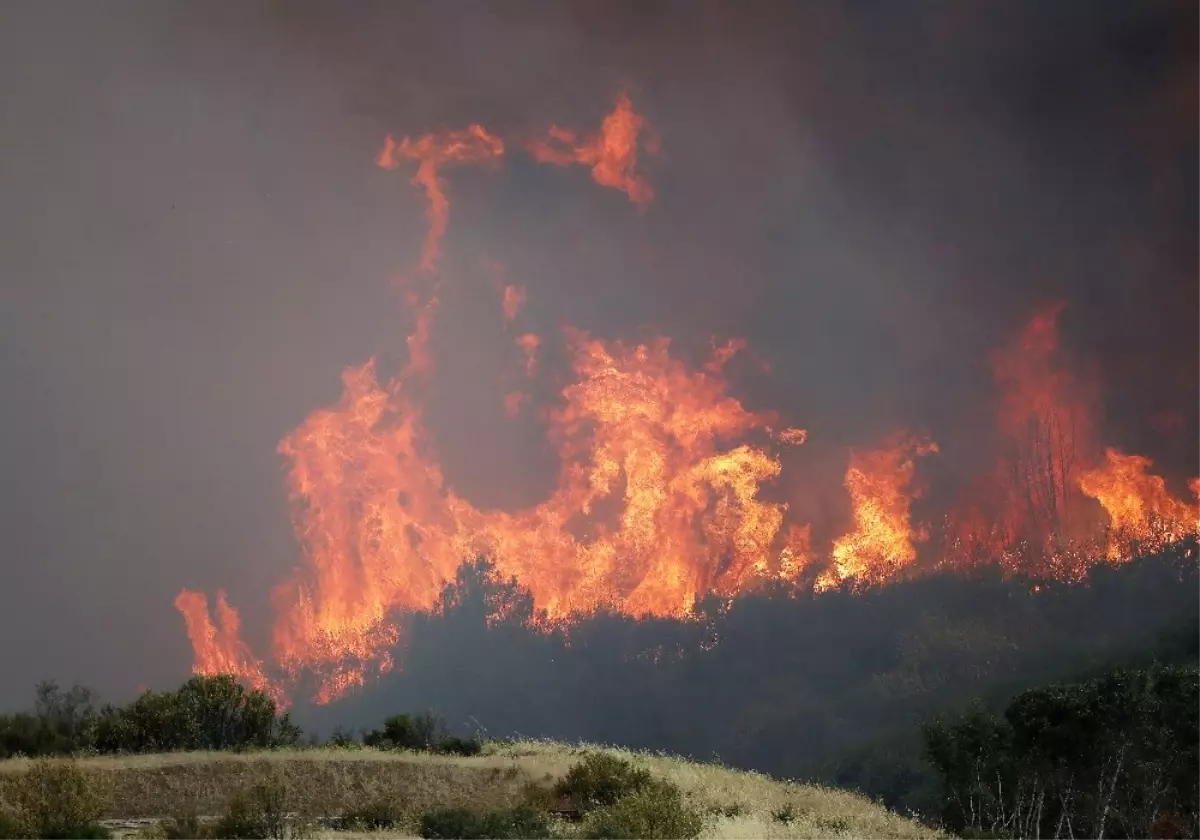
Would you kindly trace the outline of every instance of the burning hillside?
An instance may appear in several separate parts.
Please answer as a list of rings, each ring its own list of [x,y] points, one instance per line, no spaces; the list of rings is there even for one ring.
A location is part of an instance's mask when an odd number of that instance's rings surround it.
[[[960,569],[1000,560],[1011,572],[1072,578],[1092,563],[1122,560],[1134,550],[1169,543],[1200,529],[1196,503],[1175,497],[1147,458],[1107,448],[1096,418],[1097,388],[1059,360],[1059,303],[1045,308],[991,361],[1000,401],[995,432],[1003,454],[955,509],[947,512],[942,561],[918,564],[919,547],[930,539],[930,525],[913,520],[912,501],[921,496],[920,463],[939,456],[939,444],[917,429],[851,451],[842,491],[849,494],[852,522],[829,547],[813,546],[811,523],[790,521],[788,505],[763,493],[782,470],[781,449],[805,443],[806,431],[770,413],[751,411],[731,394],[725,370],[743,342],[714,342],[709,361],[693,368],[665,337],[629,344],[566,326],[561,337],[570,357],[570,380],[540,416],[561,463],[554,490],[540,503],[522,510],[480,510],[447,483],[426,418],[423,388],[438,375],[428,339],[437,326],[439,256],[450,219],[446,172],[456,166],[493,165],[515,146],[540,163],[587,166],[596,184],[622,191],[639,210],[651,205],[655,192],[638,164],[659,145],[648,122],[623,95],[594,135],[554,126],[524,143],[507,143],[481,126],[397,141],[389,135],[375,162],[385,170],[408,169],[428,199],[429,228],[416,272],[399,283],[413,321],[407,365],[395,377],[381,378],[373,359],[345,370],[341,400],[311,414],[280,442],[302,564],[272,593],[276,618],[269,661],[256,658],[241,639],[237,613],[218,592],[214,619],[203,594],[184,590],[176,600],[193,645],[197,672],[232,671],[282,697],[303,673],[320,676],[319,701],[330,701],[392,665],[388,652],[401,640],[399,613],[428,609],[463,560],[482,553],[529,589],[550,619],[607,605],[634,615],[681,616],[708,592],[730,596],[762,581],[825,587],[878,585],[940,564]],[[541,375],[539,359],[547,342],[560,340],[522,328],[526,289],[507,284],[496,303],[497,315],[512,327],[512,364],[529,381]],[[505,397],[505,410],[515,417],[531,395],[515,390]]]

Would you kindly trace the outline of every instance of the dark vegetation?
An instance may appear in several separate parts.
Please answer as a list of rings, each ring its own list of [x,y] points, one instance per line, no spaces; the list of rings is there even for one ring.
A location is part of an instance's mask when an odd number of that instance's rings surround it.
[[[139,753],[187,750],[211,750],[279,747],[295,744],[302,732],[287,714],[279,715],[274,701],[263,692],[248,690],[231,676],[193,677],[175,691],[148,691],[126,706],[99,705],[92,690],[77,686],[65,691],[52,681],[37,686],[34,711],[0,716],[0,759],[20,755],[33,757],[87,753]]]
[[[761,590],[726,602],[713,598],[698,605],[696,620],[641,619],[604,611],[548,632],[530,628],[536,618],[531,597],[514,581],[501,579],[484,560],[463,567],[432,614],[412,616],[405,631],[404,669],[385,676],[365,692],[330,706],[297,711],[319,729],[345,720],[377,720],[394,708],[438,708],[451,720],[469,722],[494,738],[523,734],[666,751],[788,778],[807,779],[863,791],[893,808],[933,819],[942,814],[938,776],[922,758],[922,727],[939,714],[961,712],[976,698],[999,713],[1019,692],[1047,684],[1098,676],[1115,668],[1144,669],[1156,664],[1196,665],[1200,660],[1197,546],[1194,540],[1120,566],[1096,566],[1080,584],[1010,579],[991,569],[970,576],[934,575],[857,594],[837,591],[813,595]],[[447,667],[446,651],[454,651],[454,668]]]
[[[1198,837],[1200,831],[1200,671],[1195,666],[1157,668],[1147,671],[1118,671],[1084,682],[1047,686],[1021,692],[999,716],[978,703],[958,717],[937,719],[924,728],[925,756],[941,781],[941,815],[944,825],[966,837]]]
[[[34,710],[0,716],[0,759],[16,756],[37,757],[89,754],[122,754],[204,750],[242,750],[297,746],[303,732],[288,714],[278,714],[275,702],[265,692],[246,689],[231,675],[194,676],[175,691],[146,692],[126,706],[98,705],[93,691],[79,685],[65,691],[52,681],[37,686]],[[327,742],[333,746],[369,746],[381,749],[398,749],[473,756],[483,749],[480,740],[450,733],[444,718],[429,712],[388,716],[381,729],[362,732],[361,738],[339,729]]]
[[[429,712],[414,714],[391,715],[385,719],[383,729],[370,731],[363,734],[363,745],[382,749],[402,749],[469,756],[479,754],[483,748],[479,740],[449,734],[444,718]],[[350,737],[342,733],[339,740],[349,746]]]

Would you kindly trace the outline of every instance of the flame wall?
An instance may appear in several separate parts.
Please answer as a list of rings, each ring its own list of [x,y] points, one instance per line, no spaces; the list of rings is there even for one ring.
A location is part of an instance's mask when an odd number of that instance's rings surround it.
[[[634,615],[686,615],[708,593],[730,596],[767,580],[818,587],[881,585],[938,565],[961,569],[999,560],[1010,572],[1072,579],[1096,562],[1119,562],[1200,530],[1197,506],[1172,494],[1147,457],[1099,448],[1098,385],[1070,368],[1061,351],[1059,322],[1066,302],[1053,302],[1034,312],[1021,332],[991,354],[998,459],[948,515],[940,562],[919,566],[918,547],[930,537],[929,524],[913,518],[913,502],[923,495],[917,462],[940,453],[926,432],[897,431],[881,442],[850,450],[844,481],[850,509],[849,528],[827,547],[813,545],[811,522],[787,521],[789,505],[766,492],[782,470],[781,449],[807,442],[807,430],[782,424],[777,413],[750,411],[732,392],[724,370],[746,342],[713,342],[709,358],[694,367],[674,353],[666,336],[637,343],[606,340],[566,325],[561,338],[569,358],[566,382],[544,406],[540,419],[560,461],[557,483],[544,500],[525,509],[480,509],[447,482],[425,414],[423,395],[439,374],[430,343],[440,312],[440,259],[451,207],[445,172],[452,167],[493,164],[506,155],[507,143],[476,123],[463,130],[386,140],[375,164],[394,171],[408,160],[428,201],[429,226],[415,276],[398,279],[413,324],[406,363],[394,378],[381,381],[374,359],[345,371],[341,401],[313,413],[280,443],[303,565],[274,591],[275,624],[270,667],[255,659],[240,638],[238,616],[219,594],[214,624],[202,594],[185,591],[178,598],[201,672],[231,670],[283,697],[269,670],[293,681],[308,673],[320,674],[319,701],[334,700],[375,672],[392,668],[391,649],[400,641],[399,614],[431,608],[463,560],[484,553],[529,588],[547,620],[608,605]],[[660,153],[659,140],[625,93],[592,135],[552,124],[523,144],[536,163],[584,167],[596,184],[619,191],[643,213],[656,195],[638,161]],[[511,364],[527,380],[537,379],[544,337],[519,330],[529,294],[523,285],[494,283],[496,315],[507,326]],[[530,393],[517,389],[504,395],[505,413],[517,419]]]

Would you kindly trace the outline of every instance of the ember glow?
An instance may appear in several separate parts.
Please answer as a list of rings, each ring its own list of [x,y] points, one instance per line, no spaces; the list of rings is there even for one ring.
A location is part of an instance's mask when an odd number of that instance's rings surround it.
[[[517,510],[479,509],[446,482],[427,421],[422,385],[437,376],[429,341],[439,303],[434,283],[405,283],[404,302],[413,319],[408,362],[395,377],[381,379],[373,359],[345,370],[340,401],[312,413],[279,443],[302,563],[272,593],[276,616],[269,662],[255,657],[241,638],[237,613],[218,592],[214,621],[203,594],[184,590],[176,600],[194,649],[197,673],[232,672],[282,698],[306,675],[318,680],[317,701],[328,702],[394,666],[389,651],[402,641],[401,615],[430,608],[462,562],[483,553],[529,589],[549,621],[604,606],[634,615],[688,616],[697,600],[711,593],[727,597],[767,581],[826,588],[877,585],[940,566],[960,569],[1001,561],[1009,571],[1073,577],[1090,564],[1125,560],[1134,546],[1160,546],[1200,530],[1196,504],[1176,499],[1145,457],[1098,449],[1097,390],[1061,359],[1058,324],[1064,303],[1036,311],[1024,330],[992,356],[1000,462],[979,477],[947,517],[944,557],[918,562],[930,525],[914,519],[912,502],[921,496],[920,463],[940,456],[938,444],[921,434],[897,432],[881,443],[848,452],[843,486],[827,492],[848,494],[850,517],[840,537],[814,546],[812,523],[792,520],[788,505],[771,492],[787,447],[805,444],[809,433],[770,412],[751,410],[732,394],[726,371],[745,341],[714,341],[708,359],[694,365],[664,337],[625,343],[568,326],[549,338],[519,329],[528,295],[524,286],[503,285],[500,305],[516,370],[533,381],[547,338],[562,342],[570,360],[569,377],[538,415],[561,463],[554,488],[539,504]],[[637,168],[639,150],[655,152],[650,125],[624,94],[593,136],[557,127],[524,146],[535,162],[589,165],[594,182],[621,191],[642,210],[652,202],[655,191]],[[430,224],[418,264],[425,277],[434,273],[448,227],[450,204],[441,172],[451,164],[485,164],[503,157],[507,144],[479,125],[462,130],[387,141],[375,162],[386,170],[416,165],[412,181],[427,194]],[[529,416],[530,393],[512,389],[503,398],[508,417]]]

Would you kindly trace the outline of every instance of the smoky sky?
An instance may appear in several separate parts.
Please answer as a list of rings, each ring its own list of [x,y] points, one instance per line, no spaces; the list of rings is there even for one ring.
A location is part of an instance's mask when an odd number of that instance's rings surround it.
[[[1173,482],[1197,471],[1197,13],[1195,4],[1158,2],[666,3],[631,2],[153,3],[4,2],[0,7],[0,475],[2,705],[22,703],[40,677],[83,681],[116,698],[184,677],[191,652],[172,600],[180,588],[227,589],[257,650],[266,652],[270,587],[298,562],[276,443],[310,411],[337,399],[341,370],[370,358],[402,359],[407,321],[391,279],[413,267],[426,229],[424,199],[403,170],[384,172],[372,164],[383,138],[481,123],[500,136],[524,137],[553,123],[594,130],[622,88],[662,135],[662,155],[644,162],[658,197],[644,215],[578,168],[539,167],[515,151],[499,167],[447,169],[451,206],[431,412],[448,481],[481,507],[532,504],[551,487],[557,462],[536,422],[506,422],[501,401],[520,365],[503,328],[496,281],[527,286],[526,328],[551,337],[566,322],[611,339],[671,335],[680,353],[698,360],[712,335],[746,337],[749,352],[729,368],[735,394],[810,430],[812,444],[785,463],[785,482],[813,511],[845,515],[839,483],[847,445],[867,445],[899,427],[926,428],[944,447],[936,470],[952,483],[986,461],[994,392],[986,359],[1040,304],[1063,298],[1066,347],[1100,375],[1107,442],[1151,455]],[[564,372],[550,370],[534,397],[549,402]]]

